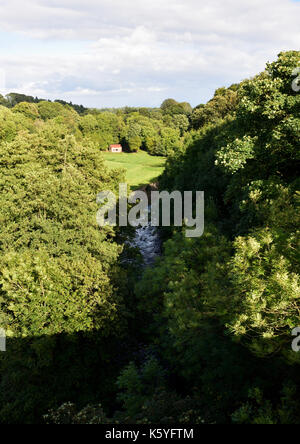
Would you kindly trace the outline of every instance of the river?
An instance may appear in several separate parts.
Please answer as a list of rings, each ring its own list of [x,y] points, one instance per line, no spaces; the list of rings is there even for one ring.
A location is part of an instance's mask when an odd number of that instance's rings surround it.
[[[144,227],[140,227],[136,228],[134,237],[130,243],[131,246],[139,249],[144,261],[145,266],[150,266],[154,264],[156,257],[160,256],[161,252],[161,240],[160,236],[159,229],[151,226],[149,221],[149,225]]]

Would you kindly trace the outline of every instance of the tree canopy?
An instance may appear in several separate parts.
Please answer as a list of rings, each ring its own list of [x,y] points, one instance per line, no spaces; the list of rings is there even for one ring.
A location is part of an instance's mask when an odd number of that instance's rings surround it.
[[[281,52],[259,75],[227,88],[219,88],[211,100],[192,109],[189,104],[167,98],[159,108],[79,109],[62,101],[50,102],[13,94],[0,98],[0,222],[0,325],[7,332],[8,352],[0,354],[0,423],[22,423],[165,424],[240,423],[299,424],[300,394],[299,375],[300,355],[291,350],[291,331],[300,325],[299,238],[299,178],[300,94],[292,87],[294,68],[300,65],[300,51]],[[103,190],[117,191],[119,183],[124,181],[124,171],[107,169],[101,153],[112,143],[122,143],[125,150],[134,152],[143,149],[154,155],[167,157],[166,168],[159,180],[160,190],[205,191],[205,232],[201,238],[186,238],[184,226],[160,229],[164,249],[153,267],[142,269],[140,254],[128,245],[132,230],[115,227],[98,227],[96,195]]]

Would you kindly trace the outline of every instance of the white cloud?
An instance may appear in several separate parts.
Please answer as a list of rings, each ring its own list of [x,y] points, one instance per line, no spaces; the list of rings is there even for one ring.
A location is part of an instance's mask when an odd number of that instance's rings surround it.
[[[267,61],[275,58],[281,50],[297,49],[300,41],[299,20],[300,4],[289,0],[213,0],[208,1],[190,0],[154,0],[147,2],[136,0],[37,0],[26,0],[26,8],[22,0],[0,0],[0,28],[13,37],[20,35],[18,44],[11,52],[4,47],[0,54],[0,67],[6,71],[7,88],[49,98],[65,98],[92,106],[145,105],[157,105],[167,96],[174,96],[180,100],[189,100],[195,105],[209,98],[214,88],[237,81],[250,76],[263,69]]]

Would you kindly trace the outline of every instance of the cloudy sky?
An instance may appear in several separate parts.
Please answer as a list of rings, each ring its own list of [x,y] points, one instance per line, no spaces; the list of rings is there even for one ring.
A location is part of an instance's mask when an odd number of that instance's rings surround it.
[[[264,69],[265,63],[274,60],[281,50],[299,49],[300,37],[300,1],[292,0],[65,0],[0,0],[0,94],[13,91],[51,99],[60,98],[89,106],[101,107],[134,106],[158,106],[165,98],[172,97],[180,101],[188,101],[194,106],[207,101],[218,86],[226,86],[251,76]]]

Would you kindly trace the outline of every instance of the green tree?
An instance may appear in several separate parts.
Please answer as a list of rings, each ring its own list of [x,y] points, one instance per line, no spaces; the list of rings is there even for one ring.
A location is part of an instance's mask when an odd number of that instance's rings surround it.
[[[0,421],[5,422],[35,422],[50,407],[61,404],[67,399],[93,398],[93,391],[107,400],[113,391],[112,380],[118,372],[118,364],[106,369],[104,363],[108,357],[117,354],[118,344],[127,332],[127,310],[119,286],[125,288],[126,274],[118,263],[123,248],[114,241],[115,233],[111,227],[99,228],[96,221],[97,206],[96,194],[105,189],[117,190],[119,182],[125,179],[117,172],[110,172],[106,169],[99,148],[87,141],[78,142],[69,132],[68,128],[53,119],[39,125],[34,133],[22,130],[17,134],[19,114],[5,109],[5,113],[16,123],[13,134],[0,144],[0,162],[2,166],[0,178],[1,198],[0,218],[4,227],[0,237],[1,256],[0,273],[0,313],[1,325],[6,329],[8,337],[8,352],[0,358]],[[80,395],[74,387],[87,387]],[[99,393],[100,385],[99,378],[106,382]],[[86,377],[90,382],[92,389],[88,389]]]
[[[40,117],[39,114],[38,107],[36,104],[25,102],[20,102],[13,108],[13,112],[17,112],[23,114],[28,118],[29,118],[33,120],[37,119]]]

